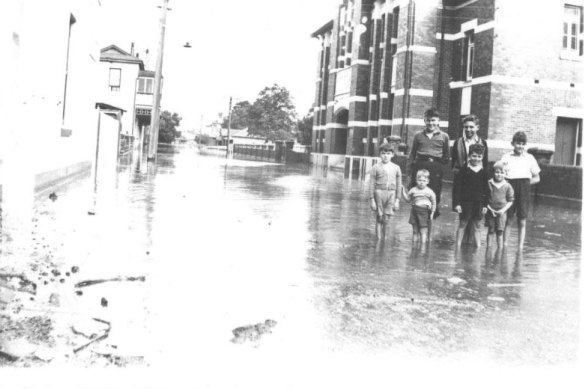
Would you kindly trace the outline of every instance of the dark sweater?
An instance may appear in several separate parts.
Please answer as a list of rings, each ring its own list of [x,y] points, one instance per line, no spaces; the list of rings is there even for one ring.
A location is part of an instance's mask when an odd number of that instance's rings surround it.
[[[479,203],[484,207],[486,207],[488,203],[488,193],[489,193],[487,172],[484,168],[477,172],[475,172],[466,165],[454,178],[453,189],[453,208],[464,203],[472,202]]]

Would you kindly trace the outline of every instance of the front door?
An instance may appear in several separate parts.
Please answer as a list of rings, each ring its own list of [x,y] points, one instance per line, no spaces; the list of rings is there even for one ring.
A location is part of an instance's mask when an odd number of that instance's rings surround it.
[[[558,117],[557,121],[556,132],[555,151],[553,157],[553,163],[559,165],[574,165],[576,161],[577,135],[578,135],[579,119]]]

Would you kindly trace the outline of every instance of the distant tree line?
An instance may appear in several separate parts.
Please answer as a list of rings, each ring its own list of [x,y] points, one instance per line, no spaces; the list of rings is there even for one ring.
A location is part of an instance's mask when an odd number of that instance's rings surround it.
[[[310,139],[312,127],[312,116],[309,121],[307,117],[298,120],[294,105],[289,91],[284,87],[275,84],[269,87],[265,87],[258,95],[255,101],[251,103],[248,101],[240,101],[233,106],[231,113],[231,128],[235,129],[248,128],[248,133],[253,136],[257,136],[271,141],[280,140],[292,140],[297,138],[299,142],[306,144],[310,144]],[[221,124],[223,128],[227,128],[229,119],[227,114],[223,119]]]

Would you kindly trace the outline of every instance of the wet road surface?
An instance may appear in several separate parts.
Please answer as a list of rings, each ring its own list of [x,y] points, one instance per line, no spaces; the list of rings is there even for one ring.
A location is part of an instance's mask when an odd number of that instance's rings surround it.
[[[130,160],[122,161],[116,174],[101,180],[93,198],[91,177],[83,177],[55,189],[56,201],[42,193],[35,201],[33,222],[16,228],[8,222],[3,225],[2,273],[24,272],[37,283],[36,305],[4,287],[0,312],[6,317],[17,315],[9,310],[20,304],[22,314],[40,312],[39,316],[52,318],[51,341],[31,338],[29,342],[60,346],[61,354],[49,351],[51,363],[113,365],[121,354],[124,362],[190,369],[192,360],[204,361],[207,366],[234,365],[259,358],[265,363],[278,356],[296,357],[305,362],[342,355],[408,360],[471,361],[533,366],[570,364],[576,361],[579,339],[581,223],[579,210],[535,203],[528,222],[526,245],[523,255],[515,255],[516,231],[512,233],[509,253],[489,253],[485,248],[454,250],[455,214],[449,210],[450,186],[444,187],[442,215],[437,221],[428,251],[412,250],[409,205],[404,203],[393,219],[384,243],[375,240],[373,215],[369,208],[366,182],[344,178],[342,173],[301,166],[282,165],[202,156],[189,146],[159,155],[158,167],[138,166]],[[73,354],[70,350],[84,344],[84,339],[72,337],[68,327],[73,318],[80,321],[95,317],[112,324],[108,338]],[[120,277],[145,276],[145,282],[107,282],[83,288],[81,296],[74,284],[87,279],[109,279]],[[80,271],[51,281],[50,273],[54,268],[63,273],[75,265]],[[247,326],[248,334],[235,339],[232,330]],[[47,304],[55,294],[59,304]]]

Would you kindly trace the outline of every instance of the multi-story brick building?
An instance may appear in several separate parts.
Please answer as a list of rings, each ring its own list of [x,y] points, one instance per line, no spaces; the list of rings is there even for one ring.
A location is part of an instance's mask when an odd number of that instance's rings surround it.
[[[470,113],[478,114],[480,121],[479,135],[489,140],[491,159],[498,159],[504,150],[510,149],[510,138],[515,131],[522,130],[528,134],[529,146],[553,151],[552,164],[581,165],[582,121],[584,114],[583,0],[568,0],[540,3],[523,0],[343,0],[334,18],[312,34],[321,41],[316,89],[312,149],[312,162],[332,165],[355,160],[362,166],[367,157],[376,155],[378,145],[390,135],[399,136],[402,142],[410,145],[414,133],[424,128],[423,111],[433,105],[441,112],[441,127],[454,139],[461,135],[460,117]]]

